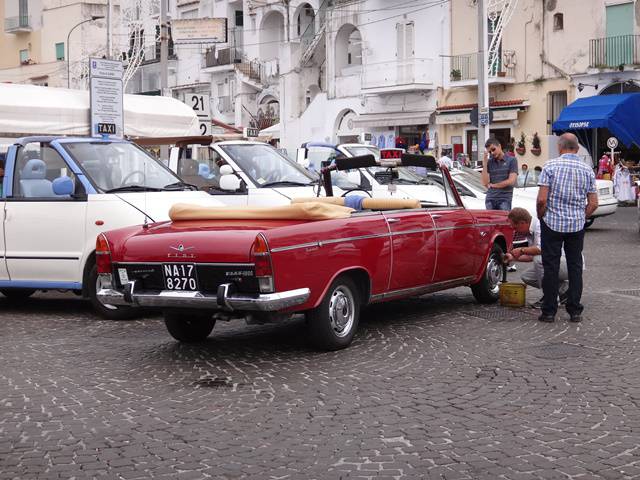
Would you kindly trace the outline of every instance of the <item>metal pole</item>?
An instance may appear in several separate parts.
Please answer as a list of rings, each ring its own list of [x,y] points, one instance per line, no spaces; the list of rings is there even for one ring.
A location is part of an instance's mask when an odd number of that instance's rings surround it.
[[[85,23],[93,21],[99,19],[104,18],[101,16],[92,16],[92,18],[82,21],[72,27],[69,31],[67,38],[67,83],[68,83],[67,87],[70,88],[70,57],[69,59],[70,51],[70,37],[72,32],[79,26]]]
[[[487,28],[488,26],[488,18],[486,0],[477,0],[478,22],[478,64],[477,68],[478,86],[478,111],[482,112],[483,110],[488,111],[489,105],[488,70],[487,66],[488,34]],[[478,159],[483,150],[485,142],[489,137],[490,127],[489,123],[483,125],[478,122]]]
[[[160,68],[161,72],[160,81],[160,93],[163,97],[167,95],[168,81],[168,33],[167,18],[168,0],[161,0],[160,5]]]
[[[112,59],[112,12],[113,14],[112,7],[112,0],[107,0],[107,14],[106,18],[107,30],[107,43],[106,54],[108,59]]]

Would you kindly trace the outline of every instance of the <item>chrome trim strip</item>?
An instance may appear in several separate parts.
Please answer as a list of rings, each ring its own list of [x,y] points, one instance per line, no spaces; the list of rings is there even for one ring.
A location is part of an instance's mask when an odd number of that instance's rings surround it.
[[[304,288],[268,294],[227,294],[222,301],[225,306],[219,305],[217,294],[207,294],[197,291],[170,291],[166,290],[149,292],[130,292],[131,301],[127,301],[125,294],[120,291],[110,288],[104,288],[97,291],[97,296],[101,303],[108,305],[171,308],[182,308],[216,310],[230,309],[240,311],[278,311],[305,303],[310,295],[310,288]]]
[[[420,229],[401,231],[393,232],[392,231],[391,236],[397,236],[407,234],[413,234],[420,233],[433,232],[439,230],[435,228],[430,228],[432,229]]]
[[[448,288],[453,288],[451,287],[466,285],[475,278],[472,275],[451,280],[425,285],[392,291],[379,294],[371,295],[370,302],[373,303],[399,296],[413,296],[413,295],[429,293]]]

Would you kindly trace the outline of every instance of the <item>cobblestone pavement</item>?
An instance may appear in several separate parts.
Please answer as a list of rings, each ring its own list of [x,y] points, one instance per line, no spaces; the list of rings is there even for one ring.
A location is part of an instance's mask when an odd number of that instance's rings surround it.
[[[554,325],[536,322],[535,312],[476,305],[467,288],[388,304],[365,310],[358,337],[348,350],[321,354],[310,349],[301,320],[273,326],[246,326],[240,322],[218,325],[208,342],[197,346],[179,345],[169,337],[158,317],[129,322],[105,322],[94,317],[85,303],[70,296],[45,293],[18,307],[0,299],[0,479],[38,478],[316,479],[365,478],[491,479],[640,478],[640,276],[640,256],[635,209],[625,207],[614,216],[597,221],[587,235],[586,318],[582,324],[569,324],[565,313]]]

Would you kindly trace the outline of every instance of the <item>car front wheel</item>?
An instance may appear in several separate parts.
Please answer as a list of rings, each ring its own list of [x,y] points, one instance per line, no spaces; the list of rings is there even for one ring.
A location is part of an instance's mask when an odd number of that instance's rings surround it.
[[[504,266],[502,260],[504,253],[503,249],[499,245],[494,244],[488,258],[482,278],[479,282],[471,286],[472,292],[476,300],[480,303],[486,304],[495,303],[499,298],[499,286],[502,276]]]
[[[173,338],[181,342],[188,343],[192,343],[204,341],[211,333],[215,325],[216,321],[211,314],[197,313],[186,313],[164,312],[164,318],[165,324],[168,331]]]
[[[312,341],[317,348],[324,350],[336,350],[344,348],[351,344],[357,328],[360,311],[360,294],[352,278],[343,275],[334,280],[322,301],[316,308],[307,313],[308,326]]]

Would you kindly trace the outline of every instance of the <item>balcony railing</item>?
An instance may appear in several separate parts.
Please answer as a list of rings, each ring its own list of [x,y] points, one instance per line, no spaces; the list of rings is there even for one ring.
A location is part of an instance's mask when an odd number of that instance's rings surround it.
[[[432,65],[433,63],[432,59],[418,58],[413,59],[392,61],[387,62],[371,63],[365,65],[362,77],[362,88],[366,89],[393,88],[399,88],[405,86],[412,86],[421,85],[425,86],[432,85],[433,81],[432,76],[433,69]]]
[[[454,82],[459,81],[477,80],[478,76],[477,53],[452,56],[450,60],[450,80]],[[513,78],[515,75],[515,52],[511,51],[505,51],[497,63],[497,67],[488,73],[490,78],[503,77]]]
[[[624,35],[622,36],[609,37],[590,40],[590,67],[595,68],[617,68],[623,65],[640,64],[640,35]]]
[[[235,48],[231,48],[213,49],[207,50],[205,54],[205,67],[212,67],[230,65],[242,62],[242,55],[240,50]]]
[[[5,33],[28,32],[32,31],[32,25],[31,16],[27,15],[18,15],[20,16],[9,17],[5,18],[4,29]]]

